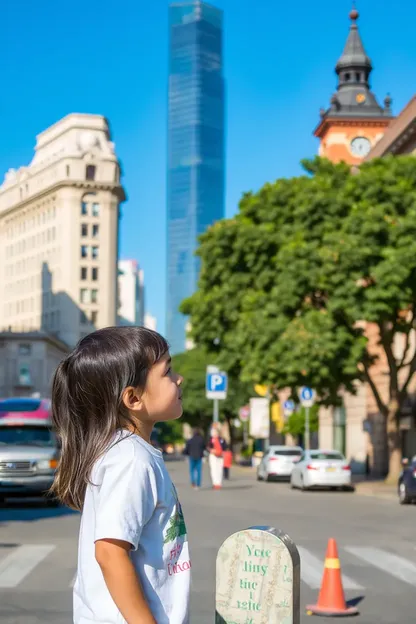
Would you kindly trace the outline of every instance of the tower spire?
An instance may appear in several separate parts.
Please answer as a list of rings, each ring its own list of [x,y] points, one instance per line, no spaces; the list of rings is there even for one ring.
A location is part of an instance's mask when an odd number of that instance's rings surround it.
[[[336,66],[336,71],[339,77],[340,83],[340,87],[344,82],[348,82],[358,77],[358,72],[362,72],[360,83],[364,79],[366,84],[368,84],[368,79],[372,69],[371,61],[367,55],[359,32],[357,22],[359,18],[359,14],[354,4],[349,16],[351,20],[350,30],[347,39],[343,52]]]
[[[392,115],[389,108],[383,109],[378,103],[370,88],[369,80],[372,69],[372,63],[365,50],[357,24],[359,17],[359,13],[354,3],[349,15],[351,23],[344,49],[336,65],[335,70],[338,77],[336,93],[332,96],[330,107],[325,115],[336,116],[378,117]]]

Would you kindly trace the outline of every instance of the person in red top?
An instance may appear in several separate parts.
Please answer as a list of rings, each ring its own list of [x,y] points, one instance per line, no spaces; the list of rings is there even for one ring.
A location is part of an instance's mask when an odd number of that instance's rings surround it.
[[[227,448],[227,445],[225,441],[221,436],[217,425],[213,425],[211,432],[211,437],[209,445],[209,449],[210,453],[209,458],[209,463],[211,478],[213,486],[213,489],[219,490],[222,486],[224,462],[224,452]]]
[[[227,448],[228,449],[223,452],[223,460],[224,478],[225,480],[229,480],[230,476],[230,470],[232,466],[233,455],[231,449]]]

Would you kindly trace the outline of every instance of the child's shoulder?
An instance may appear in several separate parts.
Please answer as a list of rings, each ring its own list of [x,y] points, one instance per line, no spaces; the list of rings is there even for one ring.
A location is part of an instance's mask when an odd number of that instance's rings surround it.
[[[138,436],[134,434],[130,434],[125,432],[118,432],[114,439],[102,457],[101,466],[107,466],[115,463],[117,464],[130,465],[137,462],[143,468],[153,466],[160,459],[156,450]]]

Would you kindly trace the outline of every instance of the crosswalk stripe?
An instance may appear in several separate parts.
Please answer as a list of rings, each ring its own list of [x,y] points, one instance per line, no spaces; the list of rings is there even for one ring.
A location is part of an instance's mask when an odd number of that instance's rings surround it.
[[[301,580],[313,589],[319,589],[321,585],[324,566],[324,561],[319,559],[304,547],[298,546],[301,562]],[[344,589],[351,590],[361,590],[364,588],[353,579],[343,574],[342,577]]]
[[[416,586],[416,565],[404,558],[378,548],[364,547],[345,547],[345,550],[363,561],[400,580],[413,586]]]
[[[55,549],[55,545],[22,545],[17,548],[0,562],[0,588],[14,588],[42,561]]]

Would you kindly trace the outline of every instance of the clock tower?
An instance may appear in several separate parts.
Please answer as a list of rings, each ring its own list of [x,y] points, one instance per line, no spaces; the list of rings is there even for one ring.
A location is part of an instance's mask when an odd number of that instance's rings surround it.
[[[320,140],[319,155],[327,158],[334,162],[344,161],[352,165],[359,165],[385,132],[392,119],[391,104],[391,99],[388,95],[384,101],[384,108],[380,106],[370,88],[369,80],[372,69],[372,64],[365,51],[358,29],[357,23],[359,15],[357,9],[350,11],[351,26],[343,53],[338,62],[335,70],[338,77],[337,91],[332,96],[329,109],[321,109],[321,120],[314,133]]]

